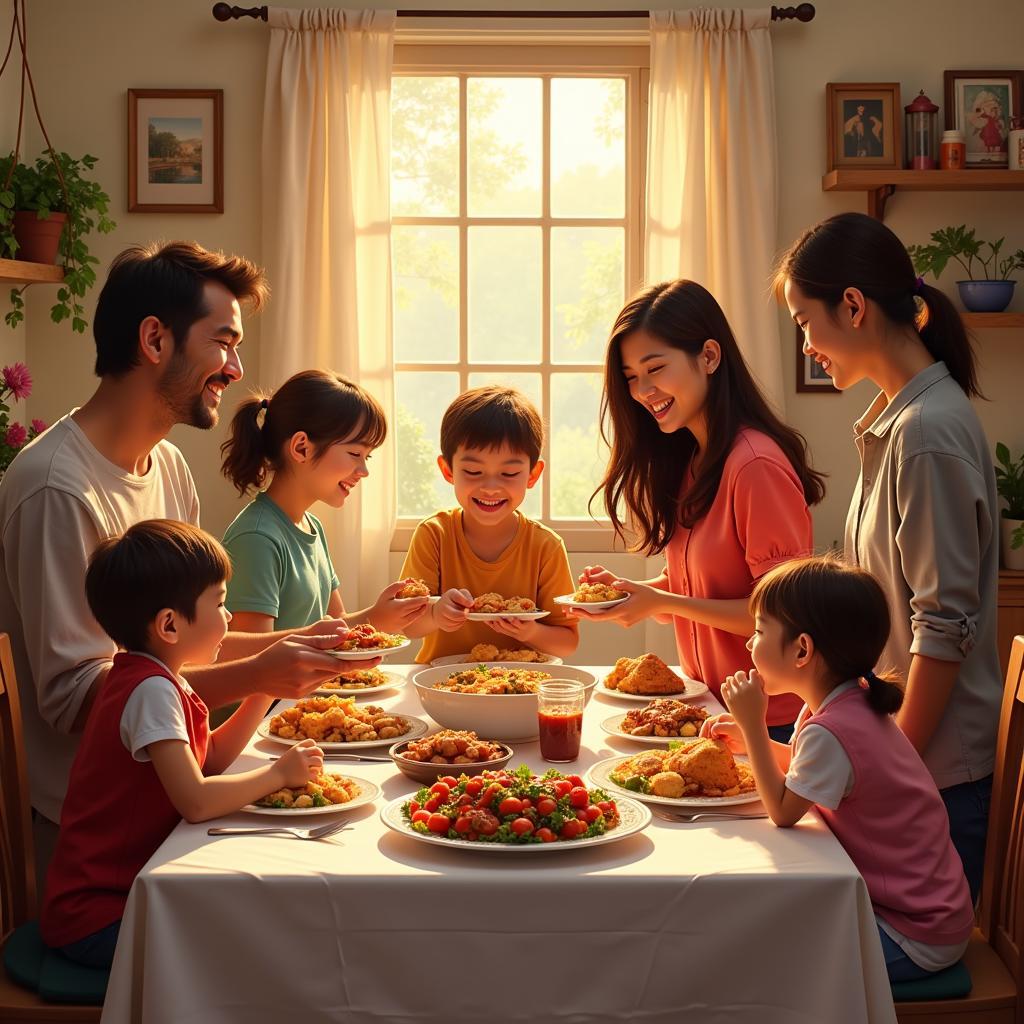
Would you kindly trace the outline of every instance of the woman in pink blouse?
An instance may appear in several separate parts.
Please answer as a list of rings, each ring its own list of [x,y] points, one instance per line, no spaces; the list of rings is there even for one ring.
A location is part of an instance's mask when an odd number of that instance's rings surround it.
[[[629,601],[603,612],[580,612],[581,617],[630,625],[649,617],[674,624],[680,664],[687,675],[703,680],[718,697],[724,678],[752,665],[745,644],[754,627],[747,605],[755,581],[777,564],[813,553],[812,524],[808,506],[822,500],[824,479],[809,466],[804,438],[776,417],[750,375],[722,309],[708,291],[694,281],[680,280],[647,288],[625,305],[614,326],[607,348],[601,434],[611,446],[611,459],[599,491],[618,537],[630,532],[634,549],[649,555],[666,552],[666,567],[657,578],[641,582],[620,580],[602,566],[587,566],[581,580],[611,583],[630,594]],[[771,697],[767,720],[774,739],[787,740],[802,701],[793,694]]]

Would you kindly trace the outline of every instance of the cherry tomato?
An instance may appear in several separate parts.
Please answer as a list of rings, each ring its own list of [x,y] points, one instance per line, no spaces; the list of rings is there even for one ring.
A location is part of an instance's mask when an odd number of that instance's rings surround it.
[[[513,779],[507,775],[499,775],[496,780],[497,784],[505,788],[510,788],[513,784]]]
[[[472,797],[475,796],[481,792],[484,786],[484,781],[480,778],[471,778],[466,784],[464,792]]]
[[[498,808],[498,812],[501,816],[516,815],[522,811],[523,807],[522,801],[515,797],[507,797],[501,800]]]
[[[530,808],[533,806],[532,801],[529,797],[521,797],[522,808],[525,810]]]
[[[604,814],[613,814],[615,809],[615,804],[611,801],[601,801],[597,805]]]
[[[453,826],[456,832],[463,834],[470,832],[472,827],[471,818],[465,815],[462,815],[456,819]]]
[[[448,786],[450,790],[454,790],[458,785],[458,781],[454,776],[442,776],[438,781]]]
[[[464,793],[457,801],[457,805],[461,807],[470,806],[473,802],[473,798],[469,795]]]
[[[584,782],[582,778],[575,774],[565,776],[565,779],[574,787],[580,787],[584,786]]]
[[[444,782],[438,782],[430,787],[430,792],[438,796],[442,803],[447,802],[451,794],[450,788]]]
[[[569,794],[569,800],[571,805],[575,808],[585,808],[590,804],[589,794],[586,788],[582,786],[575,786]]]
[[[573,787],[571,783],[567,780],[557,780],[552,783],[552,787],[558,799],[568,795],[571,791]]]
[[[575,815],[576,819],[582,822],[586,823],[587,819],[586,812],[584,809],[575,809]]]
[[[485,808],[490,806],[494,798],[502,787],[493,782],[482,794],[475,804],[479,808]]]
[[[419,802],[414,799],[409,801],[409,809],[410,815],[414,814],[421,808]]]
[[[536,836],[546,843],[558,840],[554,833],[550,828],[545,827],[537,830],[535,834]]]
[[[518,836],[528,835],[533,832],[534,828],[533,824],[528,818],[520,817],[514,820],[511,824],[511,830]]]
[[[570,819],[564,823],[559,833],[562,838],[567,839],[574,839],[586,830],[586,823],[575,819]]]
[[[536,806],[537,813],[542,816],[547,816],[553,813],[557,806],[556,802],[553,798],[544,796],[538,799]]]
[[[411,819],[414,822],[428,822],[431,816],[430,813],[421,809],[414,812]]]
[[[450,819],[445,815],[437,813],[429,814],[427,826],[430,831],[437,834],[446,834],[450,826]]]
[[[427,800],[423,806],[428,812],[435,812],[440,805],[441,801],[436,794]]]
[[[603,812],[599,805],[589,805],[585,811],[585,817],[588,824],[592,823],[598,819],[603,817]]]

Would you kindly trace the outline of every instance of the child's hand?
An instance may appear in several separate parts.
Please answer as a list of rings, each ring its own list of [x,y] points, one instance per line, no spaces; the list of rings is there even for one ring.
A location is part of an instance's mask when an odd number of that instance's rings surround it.
[[[504,617],[503,618],[491,621],[487,623],[494,631],[504,634],[526,643],[532,643],[539,632],[537,627],[541,624],[538,621]]]
[[[602,583],[611,585],[616,578],[615,574],[612,573],[601,565],[585,566],[578,578],[579,583]]]
[[[402,633],[408,625],[420,618],[429,609],[429,597],[422,597],[396,600],[396,595],[406,585],[404,580],[391,584],[383,590],[375,603],[368,611],[366,617],[380,632]]]
[[[700,737],[724,742],[733,754],[744,754],[747,750],[743,734],[732,715],[725,713],[707,718],[702,725],[700,732]]]
[[[305,739],[290,748],[275,764],[281,786],[296,788],[304,786],[323,769],[323,752],[312,739]]]
[[[467,590],[451,588],[442,595],[440,600],[434,607],[434,618],[439,629],[448,632],[454,631],[464,625],[467,620],[467,616],[473,605],[474,598]]]
[[[741,670],[726,679],[721,688],[722,697],[735,722],[745,731],[753,729],[764,724],[768,705],[768,697],[764,690],[763,682],[756,670],[752,669],[749,674]]]

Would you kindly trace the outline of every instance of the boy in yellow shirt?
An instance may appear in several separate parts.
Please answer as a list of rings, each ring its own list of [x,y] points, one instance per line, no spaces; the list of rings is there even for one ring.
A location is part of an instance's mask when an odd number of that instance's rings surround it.
[[[564,544],[558,534],[516,511],[545,468],[540,456],[545,431],[538,411],[520,391],[492,384],[464,392],[446,409],[441,426],[441,454],[437,461],[443,477],[454,486],[458,508],[440,512],[418,524],[400,575],[421,578],[441,600],[405,630],[408,635],[426,637],[416,661],[427,662],[439,656],[467,653],[477,643],[492,643],[502,647],[529,647],[552,655],[569,656],[578,646],[578,625],[552,599],[575,590]],[[527,597],[552,614],[541,620],[529,621],[507,618],[486,623],[466,620],[473,598],[495,592],[507,598]],[[514,642],[502,642],[495,632],[511,637]]]

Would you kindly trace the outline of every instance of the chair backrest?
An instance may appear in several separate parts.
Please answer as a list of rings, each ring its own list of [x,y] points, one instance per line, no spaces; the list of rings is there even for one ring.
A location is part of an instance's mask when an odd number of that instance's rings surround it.
[[[36,916],[37,898],[28,779],[23,739],[20,705],[9,636],[0,632],[0,937],[4,937],[16,927]]]
[[[1024,946],[1024,636],[1015,636],[1012,644],[999,723],[992,797],[986,849],[980,920],[981,931],[1014,977],[1018,990],[1022,987],[1022,950]]]

